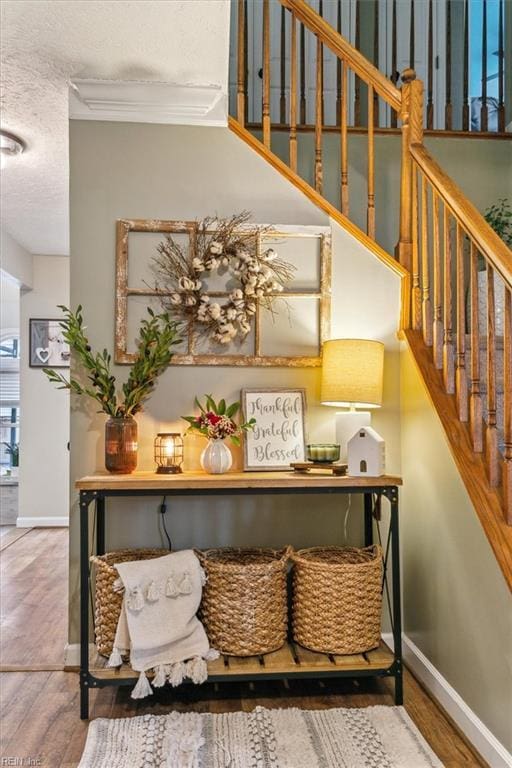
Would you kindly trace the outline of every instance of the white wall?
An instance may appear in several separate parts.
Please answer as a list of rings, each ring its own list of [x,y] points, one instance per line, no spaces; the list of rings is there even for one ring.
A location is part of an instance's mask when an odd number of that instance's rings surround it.
[[[69,261],[68,257],[43,256],[33,256],[33,289],[21,295],[21,365],[20,378],[21,392],[20,459],[19,482],[19,515],[17,523],[20,527],[40,525],[67,525],[69,516],[68,492],[69,476],[69,453],[67,447],[69,439],[69,395],[67,391],[60,391],[50,384],[41,370],[29,367],[29,318],[59,318],[58,304],[69,305]]]
[[[16,280],[22,288],[31,288],[33,280],[32,255],[25,250],[17,241],[12,238],[6,230],[2,228],[0,231],[0,269]]]

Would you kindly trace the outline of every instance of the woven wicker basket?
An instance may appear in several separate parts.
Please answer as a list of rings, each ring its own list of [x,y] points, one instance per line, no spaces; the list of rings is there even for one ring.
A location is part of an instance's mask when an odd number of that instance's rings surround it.
[[[293,554],[293,591],[292,616],[294,640],[305,647],[318,652],[338,654],[357,654],[374,648],[379,645],[381,631],[382,579],[382,550],[377,545],[363,549],[334,547],[317,547],[301,550]]]
[[[236,656],[249,656],[267,653],[278,649],[285,643],[287,632],[287,563],[291,550],[221,548],[196,552],[207,575],[207,581],[203,591],[200,615],[212,647],[223,653]]]
[[[95,567],[95,633],[97,650],[102,655],[107,656],[111,654],[122,604],[122,593],[113,591],[113,585],[119,574],[115,568],[115,564],[123,562],[149,559],[163,556],[170,553],[166,549],[126,549],[125,550],[113,551],[100,556],[94,556],[90,558]]]

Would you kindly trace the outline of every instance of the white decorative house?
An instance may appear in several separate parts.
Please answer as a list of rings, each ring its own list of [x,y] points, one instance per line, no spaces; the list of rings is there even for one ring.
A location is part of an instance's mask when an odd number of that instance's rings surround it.
[[[347,445],[348,457],[348,474],[351,476],[366,476],[377,477],[385,474],[385,440],[372,428],[368,426],[366,427],[361,427],[353,437],[349,440]]]

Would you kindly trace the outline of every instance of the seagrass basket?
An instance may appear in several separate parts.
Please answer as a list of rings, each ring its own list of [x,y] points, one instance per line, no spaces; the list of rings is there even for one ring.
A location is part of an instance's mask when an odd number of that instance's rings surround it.
[[[377,545],[365,548],[317,547],[301,550],[292,554],[293,568],[292,630],[294,640],[303,646],[314,651],[336,654],[352,654],[361,653],[378,646],[381,634],[382,578],[382,550]]]
[[[237,656],[248,656],[268,653],[276,650],[284,644],[287,634],[287,563],[292,548],[279,550],[248,548],[223,548],[196,552],[208,577],[203,590],[200,616],[212,647],[225,654]]]
[[[170,553],[165,549],[125,549],[110,552],[100,556],[92,556],[90,559],[95,568],[95,599],[94,603],[95,625],[95,634],[97,650],[102,655],[107,656],[111,654],[122,604],[123,593],[114,591],[113,586],[119,574],[114,566],[118,563],[156,558]]]

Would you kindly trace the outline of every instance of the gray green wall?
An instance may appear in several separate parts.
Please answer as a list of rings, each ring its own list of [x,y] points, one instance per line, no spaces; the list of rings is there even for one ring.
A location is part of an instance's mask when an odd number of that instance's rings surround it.
[[[406,634],[504,746],[512,752],[512,598],[456,467],[442,427],[408,348],[404,345],[401,355],[401,423],[403,476],[401,530],[402,534],[404,626]]]
[[[256,223],[329,225],[328,219],[257,155],[227,129],[74,121],[70,123],[71,305],[83,304],[92,346],[101,348],[113,346],[115,222],[118,218],[192,219],[214,213],[226,216],[246,208],[252,211]],[[180,499],[170,505],[170,529],[175,547],[233,544],[276,545],[291,543],[297,546],[343,541],[343,526],[339,499],[306,497],[297,500],[283,497],[247,498]],[[333,288],[332,335],[383,339],[386,344],[385,406],[375,415],[374,424],[387,438],[389,471],[400,472],[398,377],[399,358],[396,337],[399,307],[399,278],[350,236],[333,223]],[[144,414],[139,419],[140,469],[153,469],[152,444],[155,433],[163,428],[185,428],[179,417],[192,411],[194,395],[207,392],[237,400],[241,386],[299,386],[307,389],[309,438],[318,441],[334,440],[334,409],[319,406],[319,369],[196,367],[171,367],[163,376]],[[89,402],[73,400],[71,423],[71,480],[103,468],[103,418]],[[113,514],[109,516],[108,547],[155,545],[159,543],[157,501],[124,502],[112,504]],[[71,493],[70,643],[77,641],[78,538],[76,493]],[[187,438],[187,467],[196,467],[200,446],[195,438]],[[352,541],[360,541],[358,503],[353,502],[349,531]],[[114,372],[122,378],[128,373],[124,366]]]
[[[425,144],[428,150],[482,213],[499,198],[509,198],[512,205],[512,139],[497,140],[426,137]],[[375,140],[375,183],[376,239],[389,253],[393,253],[398,237],[400,174],[400,137],[376,135]],[[361,229],[366,230],[367,169],[367,137],[349,133],[348,144],[350,208],[350,217]],[[340,140],[338,134],[326,133],[324,137],[323,172],[324,195],[334,206],[339,206]],[[314,134],[299,134],[298,173],[312,185],[314,177]],[[272,151],[288,162],[288,134],[275,131],[272,135]]]

